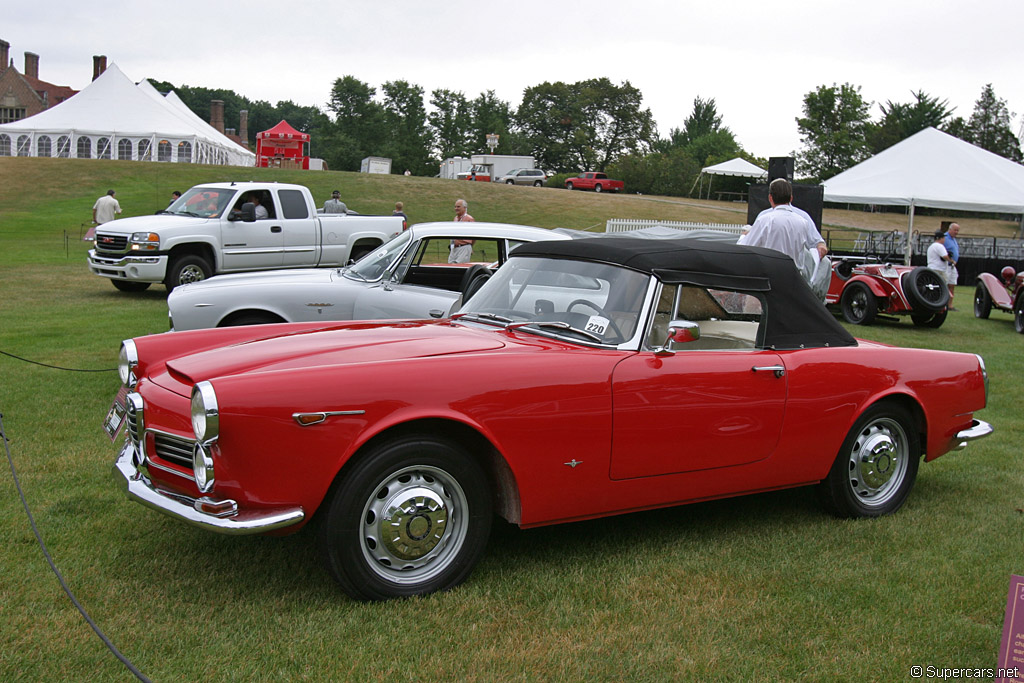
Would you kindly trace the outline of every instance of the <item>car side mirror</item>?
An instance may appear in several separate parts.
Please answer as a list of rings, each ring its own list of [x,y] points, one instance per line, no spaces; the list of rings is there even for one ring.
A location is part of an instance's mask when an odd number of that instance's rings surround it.
[[[698,323],[692,321],[680,320],[674,320],[669,323],[667,330],[666,339],[663,345],[653,350],[656,355],[673,355],[674,351],[669,348],[670,344],[682,344],[694,342],[700,339],[700,328]]]
[[[255,222],[255,206],[252,202],[247,202],[242,205],[240,209],[231,211],[228,215],[228,220],[232,221]]]

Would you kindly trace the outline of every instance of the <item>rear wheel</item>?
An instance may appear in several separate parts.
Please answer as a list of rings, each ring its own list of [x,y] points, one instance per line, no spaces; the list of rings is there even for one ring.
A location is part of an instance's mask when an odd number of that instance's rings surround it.
[[[991,296],[987,288],[984,283],[979,281],[977,285],[974,300],[974,311],[975,317],[985,319],[989,317],[993,305]]]
[[[604,190],[603,189],[601,184],[597,184],[596,186],[595,184],[595,191],[596,193],[600,193]]]
[[[853,282],[844,289],[841,296],[841,308],[844,319],[849,323],[859,325],[869,325],[874,322],[877,312],[877,300],[867,285],[860,282]]]
[[[541,187],[543,184],[543,182],[539,180],[534,182],[534,186],[537,187]]]
[[[379,600],[449,590],[466,579],[484,551],[491,524],[490,494],[486,476],[474,459],[458,445],[428,436],[411,436],[378,445],[346,473],[326,503],[320,531],[320,545],[329,570],[346,592],[359,600]]]
[[[917,326],[933,328],[941,327],[947,316],[947,311],[944,310],[937,313],[933,313],[911,314],[912,321]]]
[[[111,281],[114,287],[120,291],[125,292],[140,292],[148,289],[151,283],[126,280],[121,280],[115,279]]]
[[[901,406],[892,402],[883,402],[870,407],[854,425],[844,442],[826,479],[818,486],[823,502],[832,513],[846,517],[872,517],[893,513],[902,506],[913,487],[920,461],[919,437],[910,414]]]
[[[204,280],[212,276],[213,271],[212,267],[206,259],[197,255],[184,255],[173,260],[168,269],[165,281],[165,285],[169,291],[181,285]]]

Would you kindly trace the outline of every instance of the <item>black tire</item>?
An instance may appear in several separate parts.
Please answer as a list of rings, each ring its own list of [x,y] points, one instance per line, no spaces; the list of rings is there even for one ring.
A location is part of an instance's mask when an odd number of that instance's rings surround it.
[[[594,189],[596,193],[600,193],[604,190],[603,189],[601,184],[596,184]]]
[[[543,182],[538,180],[533,183],[534,187],[541,187],[543,184]]]
[[[1015,298],[1014,305],[1014,324],[1015,330],[1019,333],[1024,334],[1024,290]]]
[[[930,312],[937,312],[945,308],[949,302],[949,291],[946,281],[938,272],[922,266],[903,274],[901,280],[904,294],[914,311],[921,313]]]
[[[218,327],[227,327],[266,324],[270,324],[286,322],[276,315],[272,313],[259,311],[249,311],[228,317],[218,323]]]
[[[936,313],[915,313],[911,314],[911,319],[916,326],[932,328],[938,328],[942,326],[948,314],[947,309]]]
[[[574,184],[571,182],[567,182],[566,185],[566,189],[570,191],[572,191],[574,188]]]
[[[345,592],[357,600],[380,600],[449,590],[466,580],[484,551],[491,526],[491,499],[486,475],[474,459],[459,446],[430,436],[408,436],[376,446],[347,471],[326,502],[319,532],[320,546],[328,568]]]
[[[349,264],[358,261],[362,258],[376,249],[380,244],[374,244],[376,245],[354,247],[350,253],[349,260]]]
[[[505,184],[514,185],[514,181],[512,180],[507,180]]]
[[[844,288],[841,297],[841,308],[844,319],[850,324],[863,325],[869,325],[873,323],[877,315],[877,299],[868,286],[861,282],[854,282]]]
[[[204,280],[212,276],[213,268],[205,258],[197,255],[184,255],[173,260],[168,269],[164,284],[169,291],[180,285]]]
[[[819,493],[826,508],[834,514],[844,517],[875,517],[893,513],[904,504],[913,486],[920,462],[919,436],[914,421],[906,409],[890,401],[876,404],[868,409],[856,422],[843,443],[828,476],[819,486]]]
[[[993,304],[991,296],[986,286],[983,282],[979,281],[977,284],[974,300],[974,314],[976,318],[986,319],[989,318]]]
[[[111,281],[114,287],[120,291],[125,292],[139,292],[147,290],[151,283],[134,281],[113,279]]]

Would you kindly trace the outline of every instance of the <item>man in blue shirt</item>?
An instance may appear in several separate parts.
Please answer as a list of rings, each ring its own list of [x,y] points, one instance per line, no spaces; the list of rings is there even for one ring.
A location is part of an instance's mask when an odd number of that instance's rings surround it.
[[[954,292],[954,288],[958,280],[958,273],[956,265],[960,257],[959,246],[956,238],[961,227],[956,223],[951,223],[948,229],[945,244],[946,249],[950,258],[947,268],[946,278],[950,295],[949,310],[956,310],[952,307]]]

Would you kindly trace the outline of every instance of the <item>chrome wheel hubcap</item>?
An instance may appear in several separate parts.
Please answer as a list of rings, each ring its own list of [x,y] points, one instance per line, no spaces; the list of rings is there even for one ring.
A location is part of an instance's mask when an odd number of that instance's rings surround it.
[[[205,280],[205,275],[202,269],[197,266],[191,265],[182,269],[180,273],[179,280],[180,284],[185,284]]]
[[[909,455],[906,436],[900,424],[894,420],[884,418],[869,423],[859,434],[850,453],[849,464],[849,480],[853,493],[862,504],[871,507],[882,506],[896,495],[906,475]]]

